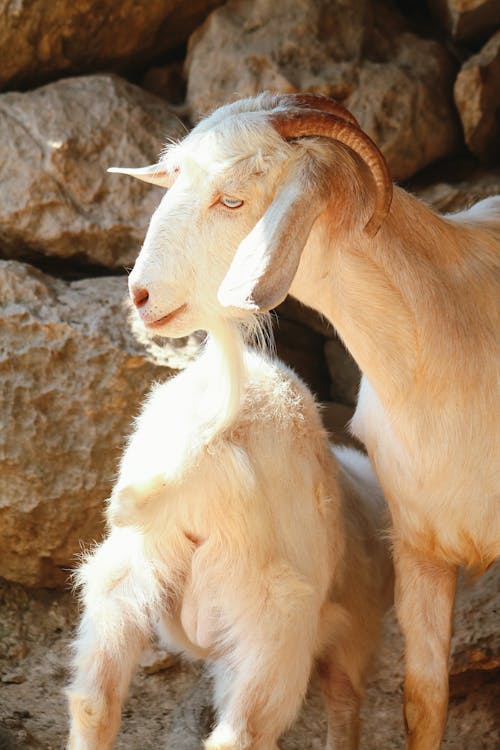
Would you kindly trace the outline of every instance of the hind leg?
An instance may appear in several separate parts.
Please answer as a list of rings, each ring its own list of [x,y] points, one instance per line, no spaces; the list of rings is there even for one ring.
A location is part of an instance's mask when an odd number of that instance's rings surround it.
[[[365,601],[365,606],[351,606],[350,611],[332,603],[324,609],[322,626],[332,646],[324,651],[318,661],[318,670],[328,723],[327,750],[357,750],[359,745],[360,723],[359,717],[369,665],[378,643],[380,628],[384,607]]]
[[[266,582],[261,592],[246,592],[242,585],[238,590],[238,602],[232,602],[228,633],[231,640],[226,656],[220,659],[215,671],[215,693],[218,721],[214,730],[205,743],[205,750],[276,750],[278,738],[293,721],[300,707],[308,685],[317,633],[317,607],[310,587],[282,565],[272,570],[266,569]]]
[[[122,703],[125,698],[134,668],[149,636],[149,624],[148,609],[154,605],[157,598],[156,583],[148,560],[143,556],[134,535],[123,530],[112,534],[81,567],[78,573],[84,607],[84,611],[74,645],[73,679],[68,691],[71,724],[68,750],[111,750],[120,724]]]

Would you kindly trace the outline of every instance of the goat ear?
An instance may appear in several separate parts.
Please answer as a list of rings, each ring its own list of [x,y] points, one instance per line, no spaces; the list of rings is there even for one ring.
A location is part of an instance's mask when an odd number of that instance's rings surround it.
[[[110,173],[114,173],[125,174],[136,178],[142,181],[163,187],[168,188],[172,185],[175,177],[176,176],[165,170],[165,168],[158,164],[154,164],[145,167],[137,168],[109,167],[107,171]]]
[[[302,251],[307,241],[313,223],[325,207],[326,200],[320,195],[320,191],[304,185],[304,180],[297,179],[283,187],[260,220],[239,246],[228,271],[218,291],[218,299],[222,306],[262,312],[269,310],[283,301],[287,294],[298,267]]]

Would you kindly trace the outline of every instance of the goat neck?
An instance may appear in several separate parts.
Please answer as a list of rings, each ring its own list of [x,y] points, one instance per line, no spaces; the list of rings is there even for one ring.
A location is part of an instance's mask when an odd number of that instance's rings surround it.
[[[316,309],[332,322],[368,380],[389,407],[390,402],[405,400],[409,389],[419,384],[436,392],[468,389],[485,375],[477,370],[484,367],[484,350],[493,351],[492,324],[494,313],[492,308],[496,240],[492,231],[478,222],[440,217],[412,196],[395,187],[391,212],[375,237],[371,238],[356,230],[347,231],[332,220],[339,208],[327,208],[315,223],[304,251],[290,292],[302,302]],[[453,374],[446,363],[455,362]],[[475,337],[468,336],[468,330],[475,330]]]

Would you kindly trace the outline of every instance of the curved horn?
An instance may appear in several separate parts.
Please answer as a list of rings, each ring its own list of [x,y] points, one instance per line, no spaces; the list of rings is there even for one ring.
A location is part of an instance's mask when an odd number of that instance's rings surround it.
[[[325,96],[307,93],[283,94],[283,102],[285,106],[292,107],[297,107],[325,112],[332,114],[343,119],[359,128],[359,123],[349,110],[339,103],[332,99]]]
[[[346,146],[357,154],[365,163],[370,171],[376,187],[375,207],[373,213],[364,230],[371,238],[376,234],[389,211],[392,199],[392,183],[386,161],[378,148],[368,135],[355,125],[336,115],[316,110],[306,110],[296,109],[287,112],[271,114],[270,119],[272,125],[282,137],[288,140],[305,136],[317,136],[328,137]]]

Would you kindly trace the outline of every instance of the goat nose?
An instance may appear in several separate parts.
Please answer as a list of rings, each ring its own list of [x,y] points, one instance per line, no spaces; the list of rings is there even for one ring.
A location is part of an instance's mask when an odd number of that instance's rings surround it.
[[[130,291],[133,303],[137,308],[139,308],[145,305],[149,298],[149,293],[146,289],[138,287],[131,286]]]

